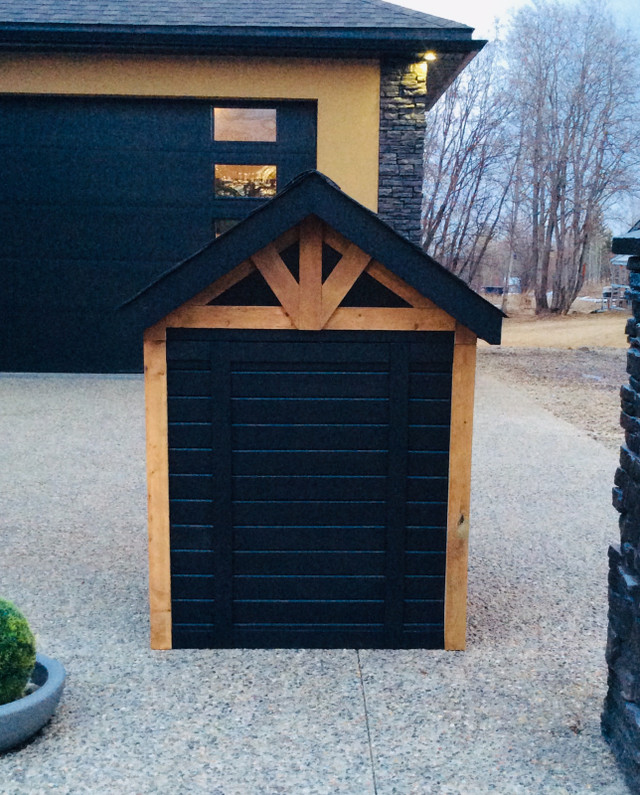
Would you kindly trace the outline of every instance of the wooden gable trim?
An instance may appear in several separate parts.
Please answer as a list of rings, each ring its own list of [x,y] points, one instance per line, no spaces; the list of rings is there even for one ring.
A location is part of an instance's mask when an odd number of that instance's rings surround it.
[[[310,216],[301,223],[300,228],[299,277],[299,310],[297,318],[297,327],[303,330],[320,330],[323,325],[323,318],[322,303],[323,299],[322,262],[323,231],[322,224],[315,216]]]

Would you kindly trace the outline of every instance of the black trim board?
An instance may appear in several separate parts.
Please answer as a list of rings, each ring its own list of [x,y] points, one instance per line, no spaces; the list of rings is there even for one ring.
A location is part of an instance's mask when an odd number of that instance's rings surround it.
[[[124,323],[140,332],[157,322],[224,274],[310,215],[315,215],[358,246],[481,338],[492,344],[500,344],[503,313],[483,298],[414,244],[396,232],[374,213],[351,198],[320,172],[310,171],[296,178],[277,196],[255,211],[243,221],[189,258],[166,272],[121,307],[121,316]]]

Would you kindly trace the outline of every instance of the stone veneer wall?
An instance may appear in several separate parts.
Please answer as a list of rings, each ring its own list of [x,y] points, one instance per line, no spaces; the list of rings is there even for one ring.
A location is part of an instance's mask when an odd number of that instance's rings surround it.
[[[613,502],[620,515],[620,546],[609,548],[609,626],[606,656],[609,669],[608,690],[602,717],[602,728],[633,791],[640,792],[640,257],[630,257],[628,263],[633,316],[628,320],[626,330],[630,345],[627,355],[627,368],[630,383],[621,387],[621,424],[625,432],[626,444],[621,448],[620,466],[616,473]]]
[[[384,59],[381,63],[380,149],[379,160],[379,216],[396,230],[417,244],[421,244],[421,222],[424,142],[426,103],[426,71],[423,64],[408,63],[404,60]]]

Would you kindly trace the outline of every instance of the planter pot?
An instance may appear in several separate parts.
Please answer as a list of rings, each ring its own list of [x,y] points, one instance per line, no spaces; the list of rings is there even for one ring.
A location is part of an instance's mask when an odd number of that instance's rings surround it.
[[[39,687],[36,691],[13,702],[0,706],[0,753],[24,742],[46,724],[52,716],[60,699],[64,687],[65,677],[64,667],[57,661],[44,655],[37,654],[36,665],[30,680]]]

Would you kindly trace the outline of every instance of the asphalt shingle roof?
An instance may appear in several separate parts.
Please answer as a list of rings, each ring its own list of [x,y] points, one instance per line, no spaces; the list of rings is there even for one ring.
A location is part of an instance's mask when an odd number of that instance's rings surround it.
[[[457,29],[471,32],[468,26],[435,16],[408,9],[378,0],[3,0],[0,4],[0,23],[83,25],[105,25],[150,26],[264,28],[378,28],[437,30]]]

